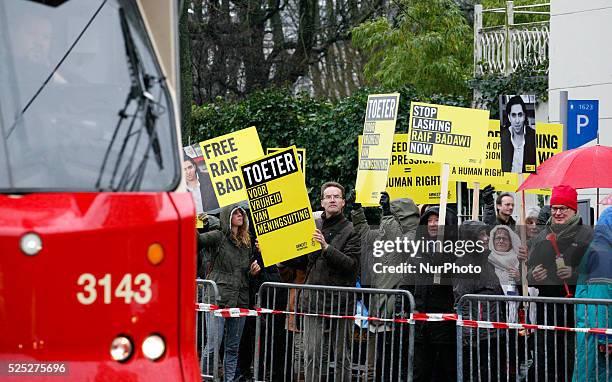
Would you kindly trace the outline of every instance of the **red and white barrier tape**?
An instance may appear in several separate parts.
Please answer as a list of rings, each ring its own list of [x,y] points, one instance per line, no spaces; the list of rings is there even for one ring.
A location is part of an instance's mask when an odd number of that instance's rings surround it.
[[[468,320],[460,320],[457,314],[431,313],[412,313],[410,319],[404,318],[384,318],[356,315],[340,315],[298,312],[268,309],[264,308],[249,309],[241,308],[222,308],[213,304],[196,303],[196,310],[203,312],[211,312],[218,317],[230,318],[252,316],[259,316],[263,314],[280,314],[313,317],[370,321],[381,322],[404,323],[413,323],[417,321],[429,322],[456,321],[458,326],[473,328],[500,329],[512,329],[543,330],[560,331],[612,335],[612,329],[600,328],[575,328],[558,326],[512,323]]]
[[[475,328],[504,329],[516,329],[539,330],[564,331],[568,332],[587,333],[599,334],[612,335],[612,329],[608,328],[576,328],[559,326],[543,325],[529,324],[509,323],[467,320],[457,320],[457,325],[459,326]]]

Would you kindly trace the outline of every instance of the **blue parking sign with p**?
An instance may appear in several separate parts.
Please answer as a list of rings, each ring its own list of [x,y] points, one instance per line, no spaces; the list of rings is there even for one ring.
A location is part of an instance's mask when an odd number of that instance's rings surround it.
[[[571,149],[579,147],[597,138],[598,128],[598,114],[599,100],[568,100],[567,133],[567,149]]]

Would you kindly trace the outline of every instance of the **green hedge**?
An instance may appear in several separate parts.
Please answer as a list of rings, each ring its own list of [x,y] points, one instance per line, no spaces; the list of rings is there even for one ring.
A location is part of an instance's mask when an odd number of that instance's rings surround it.
[[[254,93],[242,101],[225,101],[219,98],[215,103],[192,107],[192,124],[197,142],[255,125],[265,152],[265,147],[284,147],[292,145],[306,149],[306,183],[311,201],[315,209],[319,206],[319,186],[326,181],[336,181],[344,185],[348,191],[352,190],[356,179],[357,157],[357,137],[362,131],[368,94],[393,92],[393,90],[378,88],[363,88],[352,96],[335,103],[302,95],[294,96],[288,89],[271,88]],[[465,107],[469,106],[469,102],[461,97],[445,96],[418,96],[410,86],[399,90],[401,94],[396,132],[407,132],[410,101],[419,101]]]

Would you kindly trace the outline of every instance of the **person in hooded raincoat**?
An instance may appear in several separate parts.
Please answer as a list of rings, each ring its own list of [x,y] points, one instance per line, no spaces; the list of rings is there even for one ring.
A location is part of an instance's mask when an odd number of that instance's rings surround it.
[[[580,265],[580,272],[576,289],[576,297],[612,300],[612,207],[608,207],[601,215],[595,230],[593,240],[587,252]],[[603,334],[577,333],[576,338],[576,344],[577,362],[573,378],[573,382],[608,381],[612,379],[612,374],[605,375],[612,372],[612,336]],[[576,326],[580,328],[612,328],[612,305],[586,305],[580,304],[575,307]]]
[[[454,298],[451,273],[439,273],[425,271],[445,264],[454,263],[456,258],[455,254],[444,250],[440,251],[438,244],[432,245],[438,238],[438,231],[443,229],[442,248],[447,244],[454,244],[457,239],[457,218],[454,212],[447,209],[444,227],[438,225],[439,213],[439,206],[431,206],[426,209],[421,217],[417,231],[417,237],[422,243],[421,248],[413,260],[417,267],[414,297],[416,311],[420,313],[448,313],[454,310]],[[414,381],[430,382],[436,374],[444,381],[453,381],[457,380],[456,355],[456,324],[452,322],[420,322],[416,323],[415,334],[414,359]]]
[[[409,240],[414,240],[419,220],[419,210],[413,200],[408,198],[396,199],[389,201],[389,195],[383,191],[380,202],[383,213],[378,229],[370,229],[363,209],[359,204],[351,213],[354,229],[360,235],[362,252],[361,261],[369,266],[365,270],[362,266],[362,278],[367,274],[369,286],[379,289],[401,289],[408,290],[414,283],[409,273],[393,273],[384,271],[382,266],[397,266],[410,261],[410,254],[395,250],[390,252],[379,253],[381,244],[387,241],[395,242],[397,238]],[[407,381],[409,325],[371,321],[369,325],[369,330],[378,336],[378,342],[376,362],[376,381]],[[369,305],[372,309],[370,315],[383,318],[396,318],[396,313],[410,313],[409,301],[394,296],[383,295],[374,295]]]
[[[203,248],[207,258],[204,262],[207,266],[207,279],[214,281],[217,286],[219,294],[219,307],[248,308],[249,300],[249,277],[258,275],[261,269],[256,261],[251,261],[252,255],[251,239],[249,233],[249,224],[247,214],[243,208],[234,204],[222,208],[220,214],[220,231],[210,231],[197,236],[198,252]],[[210,374],[209,368],[213,365],[213,353],[218,352],[222,339],[224,343],[224,381],[233,382],[238,358],[238,351],[246,317],[227,318],[213,317],[209,314],[206,319],[207,342],[202,355],[202,362],[205,373]]]
[[[453,288],[457,313],[461,315],[462,319],[485,321],[495,321],[504,315],[504,305],[494,303],[488,304],[475,301],[464,301],[459,304],[462,297],[467,294],[488,295],[504,295],[503,290],[496,274],[494,265],[488,261],[489,253],[489,240],[488,225],[483,222],[474,220],[465,220],[459,228],[459,238],[464,241],[476,243],[475,250],[468,252],[456,260],[457,266],[470,266],[479,267],[480,273],[461,275],[453,278]],[[463,374],[464,380],[479,380],[479,374],[482,381],[497,380],[498,372],[501,380],[505,381],[505,373],[501,372],[505,369],[505,356],[496,352],[499,332],[494,330],[463,327],[462,331],[463,363]],[[505,350],[505,346],[500,346],[501,351]]]

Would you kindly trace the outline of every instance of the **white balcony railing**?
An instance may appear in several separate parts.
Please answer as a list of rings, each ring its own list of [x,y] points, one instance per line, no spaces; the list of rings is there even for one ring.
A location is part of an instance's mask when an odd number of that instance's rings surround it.
[[[518,14],[535,15],[549,19],[549,3],[543,4],[514,7],[513,2],[508,0],[506,8],[483,9],[481,4],[475,6],[474,33],[474,62],[476,75],[491,73],[509,74],[522,66],[538,66],[545,65],[548,61],[548,52],[550,33],[548,20],[514,24],[514,15]],[[491,27],[483,27],[483,18],[484,14],[504,14],[505,24]],[[543,70],[547,71],[547,67]]]

